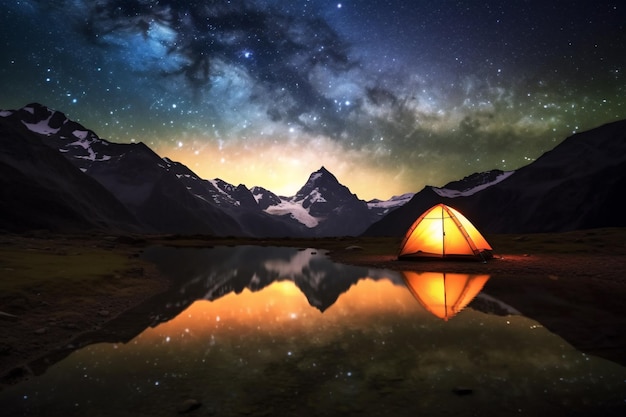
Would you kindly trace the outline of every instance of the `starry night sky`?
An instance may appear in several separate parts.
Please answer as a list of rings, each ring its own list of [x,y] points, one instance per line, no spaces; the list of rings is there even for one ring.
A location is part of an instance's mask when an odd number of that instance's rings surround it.
[[[318,0],[200,1],[86,0],[1,1],[0,23],[0,109],[14,109],[36,101],[65,113],[106,139],[117,142],[145,142],[160,155],[184,163],[204,178],[220,178],[233,184],[260,185],[279,194],[292,195],[322,164],[362,199],[383,198],[419,190],[425,185],[441,186],[475,172],[498,168],[509,170],[528,164],[571,134],[626,117],[626,6],[623,1],[513,0],[509,1],[387,0],[332,1]]]

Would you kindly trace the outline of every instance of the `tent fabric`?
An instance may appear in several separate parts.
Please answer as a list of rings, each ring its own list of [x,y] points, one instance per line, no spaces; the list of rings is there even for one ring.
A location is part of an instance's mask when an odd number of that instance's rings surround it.
[[[402,259],[411,258],[433,258],[460,257],[484,259],[490,258],[492,249],[490,245],[471,222],[457,210],[444,204],[438,204],[421,214],[408,230],[401,245],[398,257]]]
[[[424,308],[434,315],[446,321],[457,314],[478,295],[491,276],[487,274],[477,275],[457,273],[429,272],[422,272],[404,271],[403,275],[405,283],[413,295]]]

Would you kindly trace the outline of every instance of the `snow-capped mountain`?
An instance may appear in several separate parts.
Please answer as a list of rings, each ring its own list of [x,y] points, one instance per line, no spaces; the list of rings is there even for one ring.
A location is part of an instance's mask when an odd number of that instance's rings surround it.
[[[292,197],[279,196],[262,187],[257,186],[250,189],[260,208],[271,215],[287,217],[295,221],[306,228],[301,233],[305,235],[323,236],[339,221],[344,221],[344,233],[350,235],[357,234],[373,222],[409,201],[414,194],[409,193],[394,197],[385,201],[376,199],[365,203],[367,210],[367,219],[363,207],[363,202],[346,187],[339,183],[336,177],[322,166],[318,171],[312,173],[303,187]],[[322,228],[318,227],[326,222]]]
[[[76,231],[100,228],[112,230],[122,230],[139,231],[141,227],[138,221],[130,211],[104,187],[72,164],[57,151],[47,146],[23,124],[20,118],[11,118],[12,112],[0,111],[0,230],[19,232],[31,230]],[[31,127],[41,129],[43,127],[31,122]],[[31,121],[26,117],[27,124]]]
[[[273,215],[288,216],[305,226],[309,231],[304,234],[310,234],[314,236],[325,236],[358,235],[367,228],[372,221],[372,216],[366,202],[361,200],[346,187],[338,182],[336,177],[322,166],[318,171],[313,172],[302,188],[292,197],[282,197],[264,194],[266,202],[270,202],[264,210]]]
[[[417,216],[435,204],[444,203],[456,208],[466,215],[479,230],[486,233],[520,233],[555,232],[604,227],[626,227],[626,220],[618,214],[626,185],[626,119],[604,125],[569,137],[533,162],[512,172],[492,171],[468,177],[440,188],[427,186],[417,194],[406,204],[369,227],[364,235],[377,236],[402,236],[410,226]]]
[[[143,143],[129,144],[114,143],[100,138],[92,131],[69,119],[63,113],[34,102],[18,110],[0,111],[0,119],[7,128],[2,140],[9,141],[16,137],[27,136],[30,142],[45,145],[63,157],[80,171],[106,189],[129,213],[137,227],[147,231],[174,233],[205,233],[223,235],[282,236],[303,236],[356,235],[373,222],[366,204],[354,195],[324,168],[317,171],[294,197],[280,197],[261,187],[248,188],[241,184],[236,186],[219,179],[206,180],[201,178],[183,164],[159,156]]]
[[[270,206],[279,204],[281,202],[281,198],[272,192],[262,187],[258,186],[253,186],[250,190],[261,210],[265,210]]]
[[[415,193],[407,193],[397,196],[393,196],[388,200],[384,200],[374,199],[367,202],[368,207],[371,213],[375,216],[376,220],[377,220],[383,217],[387,214],[405,204],[412,199]]]
[[[514,173],[514,171],[509,171],[494,170],[480,173],[475,173],[460,180],[451,182],[440,188],[432,187],[432,190],[441,197],[452,198],[467,196],[472,195],[488,188],[504,180]]]
[[[410,226],[417,216],[434,205],[444,201],[453,206],[459,197],[466,197],[487,189],[509,177],[514,171],[493,170],[480,173],[475,173],[456,181],[451,182],[442,187],[427,186],[418,193],[403,195],[404,199],[395,212],[376,221],[364,232],[366,235],[381,236],[392,234],[402,235]]]
[[[15,231],[46,229],[61,231],[93,228],[168,233],[267,236],[293,236],[388,235],[401,236],[418,215],[433,205],[443,202],[461,210],[481,231],[489,233],[520,233],[562,231],[597,227],[626,226],[622,216],[618,215],[623,191],[626,187],[626,120],[611,123],[570,137],[532,163],[513,172],[491,171],[472,175],[441,187],[426,187],[415,195],[407,194],[383,202],[375,200],[366,203],[355,195],[324,167],[312,174],[302,188],[292,197],[278,196],[260,187],[235,186],[219,179],[206,180],[199,177],[185,165],[160,157],[143,143],[127,144],[113,143],[100,138],[92,131],[69,119],[62,113],[34,103],[17,110],[0,110],[0,229]]]

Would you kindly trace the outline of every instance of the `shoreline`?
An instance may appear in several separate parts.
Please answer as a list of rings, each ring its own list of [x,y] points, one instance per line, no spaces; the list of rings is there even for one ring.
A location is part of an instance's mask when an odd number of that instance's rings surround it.
[[[0,235],[0,268],[3,272],[3,295],[0,299],[0,328],[5,336],[0,344],[0,388],[38,374],[37,364],[56,351],[67,350],[67,345],[89,344],[89,335],[106,328],[119,317],[146,303],[167,290],[170,281],[158,272],[155,267],[139,258],[140,253],[148,246],[202,247],[242,245],[308,247],[328,251],[328,256],[335,262],[381,269],[473,273],[489,274],[493,277],[484,288],[485,293],[513,306],[525,316],[537,321],[582,351],[602,357],[626,367],[626,338],[622,329],[626,328],[626,308],[623,304],[626,292],[626,229],[612,229],[608,231],[581,231],[576,233],[493,237],[494,259],[485,262],[413,261],[397,261],[395,254],[399,239],[387,238],[263,239],[168,236],[58,235],[30,236]],[[30,284],[22,282],[8,283],[10,275],[39,257],[63,265],[80,261],[91,251],[98,260],[111,255],[118,268],[110,271],[107,264],[94,265],[87,285],[78,287],[71,282],[48,287],[46,276]],[[49,264],[32,270],[32,274],[50,274]],[[541,295],[544,301],[537,302],[537,294]],[[83,279],[79,269],[76,279]]]

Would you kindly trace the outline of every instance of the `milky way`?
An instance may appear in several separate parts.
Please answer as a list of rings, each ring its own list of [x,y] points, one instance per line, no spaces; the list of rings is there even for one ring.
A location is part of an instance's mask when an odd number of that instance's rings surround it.
[[[13,109],[36,101],[61,111],[107,139],[118,142],[144,141],[161,155],[184,163],[204,178],[220,178],[235,184],[260,185],[280,194],[291,195],[323,164],[362,199],[419,191],[425,184],[439,186],[475,172],[498,168],[508,170],[526,165],[573,133],[626,117],[626,6],[617,1],[399,1],[251,1],[33,0],[5,2],[0,19],[2,46],[0,65],[0,108]]]

